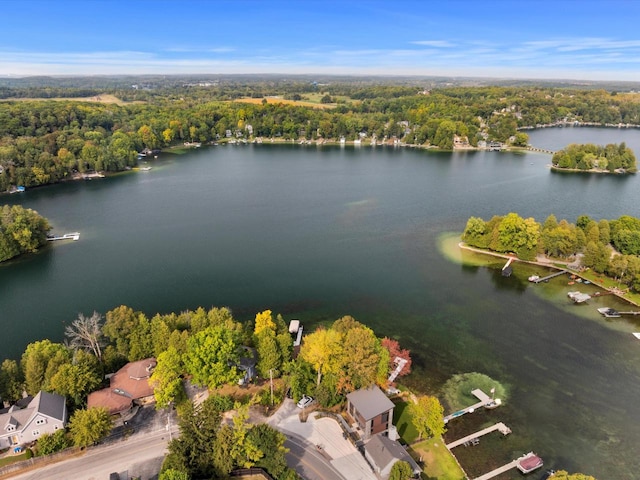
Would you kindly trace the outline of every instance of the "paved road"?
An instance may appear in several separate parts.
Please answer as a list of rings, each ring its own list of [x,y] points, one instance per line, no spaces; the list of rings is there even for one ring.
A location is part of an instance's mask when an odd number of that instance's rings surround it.
[[[316,446],[293,434],[287,433],[287,439],[285,442],[285,447],[291,450],[286,455],[288,466],[295,470],[306,480],[346,480],[331,464],[329,460],[322,453]]]
[[[157,475],[163,459],[167,452],[166,448],[169,441],[169,432],[163,430],[137,436],[128,440],[89,450],[85,455],[40,468],[10,477],[17,480],[108,480],[110,473],[115,472],[121,473],[126,472],[131,477],[139,477],[143,480],[148,480]],[[178,433],[178,429],[175,427],[171,430],[174,435]]]

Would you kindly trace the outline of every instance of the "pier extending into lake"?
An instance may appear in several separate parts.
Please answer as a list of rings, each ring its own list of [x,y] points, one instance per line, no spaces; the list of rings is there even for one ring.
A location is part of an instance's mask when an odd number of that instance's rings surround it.
[[[72,240],[77,241],[80,237],[80,233],[78,232],[70,232],[72,233],[68,233],[61,236],[53,236],[47,237],[48,242],[49,241]]]
[[[555,272],[549,275],[533,280],[531,280],[532,282],[538,284],[538,283],[547,281],[552,278],[565,274],[569,273],[569,271],[567,270],[560,270],[562,271]]]
[[[511,433],[511,430],[504,423],[500,422],[477,432],[473,433],[446,445],[447,449],[451,450],[452,449],[458,446],[466,443],[497,430],[505,436]]]
[[[494,399],[486,394],[480,389],[476,389],[471,392],[474,396],[480,400],[479,402],[463,409],[457,411],[451,414],[444,417],[444,423],[446,424],[450,420],[458,417],[463,415],[467,413],[473,413],[476,409],[481,407],[490,408],[494,408],[498,407],[501,403],[500,399]]]
[[[519,463],[527,459],[535,456],[534,452],[531,452],[522,456],[517,459],[487,473],[481,476],[472,480],[487,480],[510,470],[517,467]]]

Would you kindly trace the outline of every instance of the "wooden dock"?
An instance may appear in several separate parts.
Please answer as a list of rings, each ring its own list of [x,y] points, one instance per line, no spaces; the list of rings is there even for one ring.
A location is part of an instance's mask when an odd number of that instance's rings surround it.
[[[517,467],[520,462],[532,456],[534,456],[533,451],[527,454],[522,456],[517,459],[487,473],[481,476],[472,480],[487,480],[510,470]]]
[[[61,236],[55,236],[47,237],[47,240],[50,241],[71,240],[77,241],[80,237],[80,233],[78,232],[71,232],[73,233],[68,233]]]
[[[560,270],[562,271],[555,272],[552,274],[537,279],[532,281],[532,283],[534,283],[538,284],[538,283],[547,281],[552,278],[559,276],[563,274],[567,274],[570,273],[566,270]]]
[[[500,422],[489,427],[469,435],[450,443],[445,446],[450,450],[460,445],[462,445],[473,440],[497,430],[505,436],[511,433],[511,431],[504,423]]]
[[[476,389],[471,392],[477,399],[481,400],[477,403],[458,411],[444,417],[444,421],[445,425],[449,420],[463,415],[467,413],[473,413],[476,409],[481,407],[494,408],[500,405],[500,400],[498,399],[495,400],[487,395],[481,389]]]

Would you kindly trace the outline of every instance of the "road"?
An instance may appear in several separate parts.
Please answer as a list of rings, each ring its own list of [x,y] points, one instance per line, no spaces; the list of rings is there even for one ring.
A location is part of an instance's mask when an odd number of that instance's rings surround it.
[[[293,434],[287,433],[287,439],[284,446],[290,450],[286,455],[288,467],[292,468],[306,480],[346,480],[331,464],[329,460],[322,453],[316,446]]]
[[[85,455],[63,461],[10,477],[16,480],[70,480],[108,480],[110,473],[115,472],[122,473],[126,472],[131,477],[139,477],[143,480],[147,480],[156,476],[166,453],[169,440],[169,432],[162,430],[141,435],[109,445],[89,450]],[[171,430],[174,435],[178,433],[179,429],[175,427]]]

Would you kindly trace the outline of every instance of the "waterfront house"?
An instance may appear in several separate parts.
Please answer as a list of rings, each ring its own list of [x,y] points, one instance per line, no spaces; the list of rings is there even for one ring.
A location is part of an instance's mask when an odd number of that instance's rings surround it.
[[[366,441],[373,435],[380,434],[387,435],[392,425],[394,405],[378,386],[373,386],[352,392],[347,395],[347,412],[361,438]]]
[[[135,406],[146,404],[154,401],[153,388],[148,381],[156,365],[156,358],[148,358],[135,362],[131,362],[127,364],[110,377],[110,387],[91,393],[88,397],[87,408],[102,407],[107,409],[111,415],[126,416]]]
[[[422,470],[409,454],[405,448],[397,442],[385,436],[379,434],[372,436],[370,440],[364,445],[364,455],[376,474],[384,480],[388,479],[392,468],[395,463],[399,461],[405,461],[411,466],[413,473],[413,477],[418,477]]]
[[[45,433],[52,433],[65,427],[68,415],[65,398],[57,394],[40,391],[28,404],[25,408],[20,408],[17,404],[10,407],[6,413],[0,414],[0,449],[27,444],[36,440]]]

